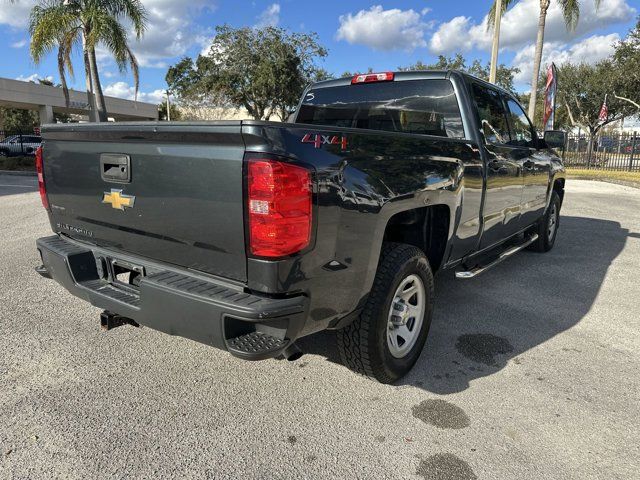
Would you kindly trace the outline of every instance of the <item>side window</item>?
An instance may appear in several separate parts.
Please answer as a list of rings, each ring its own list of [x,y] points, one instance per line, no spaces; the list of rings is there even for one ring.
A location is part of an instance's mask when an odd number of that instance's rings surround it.
[[[511,138],[509,145],[533,148],[536,146],[534,139],[533,129],[525,113],[518,103],[512,99],[508,99],[507,103],[509,111],[509,124],[511,132]]]
[[[500,94],[495,90],[473,83],[473,93],[478,113],[479,121],[486,140],[489,144],[504,145],[508,144],[510,138],[509,133],[506,114]]]

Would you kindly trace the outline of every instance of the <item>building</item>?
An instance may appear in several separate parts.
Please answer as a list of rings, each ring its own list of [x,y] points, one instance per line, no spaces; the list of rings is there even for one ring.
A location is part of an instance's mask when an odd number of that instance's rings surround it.
[[[67,107],[62,88],[4,78],[0,78],[0,106],[25,109],[38,111],[41,124],[54,122],[54,112],[59,113],[82,115],[88,117],[89,111],[87,93],[83,91],[69,90],[70,103]],[[158,106],[153,104],[105,96],[106,107],[109,118],[116,121],[157,120],[158,116]]]

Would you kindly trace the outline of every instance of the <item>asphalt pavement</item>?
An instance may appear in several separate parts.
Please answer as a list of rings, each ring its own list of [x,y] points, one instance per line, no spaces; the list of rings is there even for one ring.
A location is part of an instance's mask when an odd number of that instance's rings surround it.
[[[305,339],[300,346],[307,352],[299,361],[244,362],[212,348],[145,328],[122,327],[106,333],[99,330],[99,310],[70,295],[54,282],[39,277],[32,269],[39,263],[34,240],[51,232],[32,177],[0,176],[0,478],[39,479],[137,478],[356,479],[640,479],[640,189],[595,182],[569,180],[556,247],[547,254],[523,252],[475,280],[459,281],[447,272],[436,277],[436,306],[431,333],[417,367],[396,386],[381,385],[355,375],[337,362],[333,336],[328,332]]]

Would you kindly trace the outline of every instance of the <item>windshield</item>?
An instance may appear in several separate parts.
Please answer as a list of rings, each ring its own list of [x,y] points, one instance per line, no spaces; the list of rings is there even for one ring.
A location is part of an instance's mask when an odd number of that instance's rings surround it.
[[[311,89],[306,94],[295,123],[303,123],[432,135],[454,138],[464,138],[464,132],[458,103],[451,81],[443,79],[401,81],[375,83]]]

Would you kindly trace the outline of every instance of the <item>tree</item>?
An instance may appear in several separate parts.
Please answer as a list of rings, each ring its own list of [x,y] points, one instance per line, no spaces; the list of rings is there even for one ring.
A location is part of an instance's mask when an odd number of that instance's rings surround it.
[[[440,55],[437,62],[433,64],[425,64],[421,61],[407,67],[401,67],[398,69],[402,71],[415,70],[459,70],[464,71],[477,77],[488,81],[489,77],[490,63],[483,64],[478,60],[473,60],[470,66],[467,65],[467,60],[459,53],[454,57],[448,57]],[[499,64],[497,71],[497,77],[496,84],[515,94],[514,81],[514,76],[520,71],[515,67],[508,67],[503,64]]]
[[[589,138],[588,147],[589,156],[592,151],[595,138],[602,128],[636,112],[636,107],[626,101],[620,99],[613,95],[613,91],[618,91],[621,96],[626,97],[631,96],[634,92],[626,91],[623,79],[623,73],[615,70],[613,61],[608,59],[593,65],[582,64],[578,65],[566,64],[562,65],[558,68],[559,86],[557,103],[566,108],[570,123],[574,127],[579,127],[588,133]],[[605,120],[600,118],[600,110],[606,98],[608,113]]]
[[[6,134],[19,133],[28,133],[32,132],[34,127],[38,126],[39,122],[38,112],[24,109],[0,107],[0,129],[4,130]]]
[[[66,82],[65,71],[73,76],[73,67],[70,59],[73,48],[82,45],[87,91],[90,105],[97,111],[99,121],[107,121],[107,114],[98,69],[95,48],[102,43],[111,53],[120,71],[124,72],[130,67],[134,77],[136,97],[139,85],[139,71],[137,61],[128,44],[127,29],[120,21],[129,20],[137,39],[141,38],[146,26],[146,12],[140,0],[41,0],[31,11],[29,28],[31,35],[30,49],[32,58],[37,65],[45,55],[57,48],[58,68],[66,99],[68,104],[68,91]]]
[[[278,27],[268,27],[261,29],[241,28],[237,29],[224,25],[216,28],[216,34],[207,55],[198,57],[195,62],[187,57],[169,69],[166,79],[171,91],[177,96],[180,102],[199,102],[204,105],[212,106],[211,101],[223,102],[237,108],[245,108],[254,119],[268,119],[275,114],[282,120],[286,119],[291,109],[295,107],[306,85],[328,75],[316,65],[317,60],[326,57],[327,51],[318,43],[317,34],[289,33]]]
[[[546,16],[552,0],[540,0],[540,8],[538,22],[538,28],[535,48],[534,63],[531,86],[531,93],[528,110],[528,114],[530,118],[534,118],[537,99],[538,84],[544,40],[544,33],[546,21]],[[574,31],[579,20],[580,8],[579,0],[558,0],[562,11],[566,27],[570,31]],[[494,24],[496,12],[496,5],[495,0],[489,12],[487,28]],[[501,7],[501,11],[498,15],[503,15],[510,5],[515,4],[517,0],[502,0]],[[594,0],[597,9],[601,0]]]
[[[171,121],[181,120],[181,113],[177,106],[173,102],[170,105],[170,115]],[[158,105],[158,109],[159,113],[158,119],[162,121],[167,121],[167,102],[163,102]]]
[[[616,44],[613,59],[613,65],[615,69],[619,74],[617,88],[618,100],[623,91],[628,93],[629,98],[625,98],[632,105],[637,106],[636,114],[640,114],[640,87],[640,17],[638,17],[636,25],[627,35],[624,39]]]

